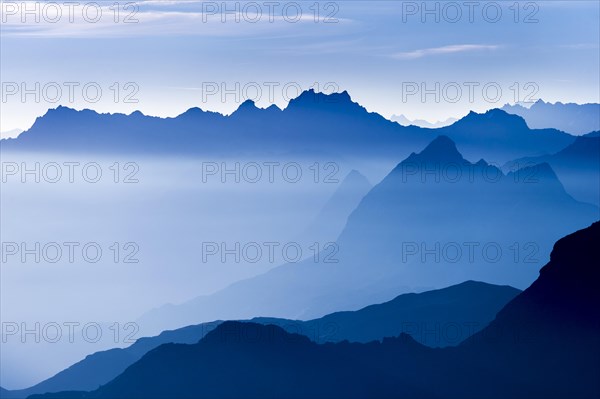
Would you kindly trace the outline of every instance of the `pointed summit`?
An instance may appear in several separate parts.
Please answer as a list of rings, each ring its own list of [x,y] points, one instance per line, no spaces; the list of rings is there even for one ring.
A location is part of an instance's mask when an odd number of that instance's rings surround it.
[[[257,110],[258,108],[253,100],[249,99],[247,99],[241,104],[240,105],[234,113],[244,112]]]
[[[467,162],[458,150],[453,140],[444,135],[440,135],[429,144],[423,151],[418,154],[413,153],[403,162],[436,163],[462,163]]]
[[[342,182],[342,184],[350,184],[348,183],[357,184],[363,184],[366,186],[370,186],[370,184],[367,178],[357,170],[356,169],[352,169],[346,176]]]

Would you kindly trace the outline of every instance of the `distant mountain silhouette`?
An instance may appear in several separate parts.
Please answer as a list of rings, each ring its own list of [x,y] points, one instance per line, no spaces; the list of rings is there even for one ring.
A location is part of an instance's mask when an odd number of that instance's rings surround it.
[[[251,322],[276,325],[291,333],[299,333],[319,343],[348,341],[364,343],[410,331],[418,342],[431,346],[455,345],[486,326],[503,306],[521,291],[514,288],[469,281],[452,287],[416,294],[403,294],[386,303],[369,306],[355,312],[338,312],[319,319],[307,321],[265,318],[253,318]],[[71,390],[92,390],[109,382],[149,351],[165,343],[194,344],[219,325],[221,320],[160,333],[157,337],[141,338],[128,348],[96,352],[49,379],[28,389],[2,393],[2,398],[24,398],[33,394]]]
[[[276,326],[251,323],[225,322],[195,345],[166,344],[148,353],[143,359],[131,366],[121,375],[98,390],[84,396],[92,398],[241,398],[245,397],[264,398],[317,398],[414,397],[424,396],[428,389],[416,388],[416,384],[394,381],[393,374],[387,368],[387,362],[379,362],[380,358],[387,360],[393,355],[398,360],[427,349],[422,347],[407,335],[388,339],[381,343],[364,344],[340,343],[319,345],[298,334],[291,334]],[[60,394],[45,397],[64,397]]]
[[[208,332],[215,328],[222,321],[215,321],[199,325],[184,327],[174,331],[166,331],[157,336],[148,338],[141,338],[127,348],[117,348],[94,353],[77,363],[58,373],[54,376],[27,389],[15,390],[5,390],[0,392],[0,399],[24,399],[31,395],[52,392],[80,390],[93,390],[118,376],[128,367],[149,351],[164,343],[183,343],[192,344],[197,342]]]
[[[116,114],[99,114],[90,110],[77,111],[63,106],[48,111],[43,117],[37,118],[33,126],[16,139],[2,141],[2,149],[6,151],[25,150],[33,151],[92,152],[159,154],[185,154],[189,155],[208,154],[212,156],[247,154],[286,154],[292,151],[320,152],[324,149],[335,149],[335,153],[352,154],[360,152],[364,156],[375,153],[383,156],[390,155],[407,145],[426,142],[428,137],[417,129],[404,129],[402,134],[397,134],[399,126],[374,113],[370,113],[351,99],[347,92],[326,95],[309,90],[292,99],[285,110],[281,111],[274,106],[259,110],[251,100],[242,103],[238,109],[229,116],[193,108],[174,118],[161,118],[146,116],[137,111],[130,115]],[[372,142],[367,148],[363,145],[368,142]]]
[[[448,136],[460,147],[463,154],[470,159],[477,159],[484,158],[495,162],[517,152],[526,153],[532,156],[560,150],[573,142],[574,138],[558,130],[549,128],[532,130],[528,127],[524,119],[516,115],[511,115],[500,109],[493,109],[481,114],[471,112],[466,116],[453,124],[438,131],[442,135]],[[540,141],[545,141],[545,145],[540,145]],[[481,148],[489,148],[483,152]],[[555,150],[548,150],[552,146]]]
[[[432,123],[425,120],[418,119],[414,120],[410,120],[403,115],[391,115],[390,120],[397,122],[403,126],[411,126],[411,125],[420,127],[433,129],[447,126],[459,120],[455,118],[449,118],[443,121],[439,121]]]
[[[354,210],[361,200],[370,190],[372,186],[366,177],[356,170],[351,170],[340,183],[333,195],[331,196],[310,225],[298,240],[300,242],[312,243],[316,242],[322,244],[336,240],[344,226],[349,215]]]
[[[537,157],[522,158],[508,163],[504,165],[503,169],[508,170],[515,170],[521,167],[548,163],[556,173],[568,192],[577,200],[600,205],[600,137],[594,132],[580,137],[579,137],[570,145],[564,149],[554,154]]]
[[[600,233],[600,222],[561,239],[555,245],[550,261],[542,270],[534,283],[505,306],[490,325],[457,347],[433,349],[421,345],[405,334],[378,342],[363,344],[357,343],[317,344],[298,334],[291,334],[276,326],[236,322],[224,322],[195,345],[168,344],[163,345],[148,353],[113,381],[90,393],[77,392],[46,395],[47,398],[70,397],[102,398],[215,397],[249,397],[295,398],[322,397],[501,398],[597,398],[600,394],[600,339],[600,249],[597,244]]]
[[[580,135],[600,130],[600,104],[591,103],[585,104],[563,103],[558,102],[553,104],[544,102],[540,99],[529,108],[518,105],[506,105],[501,108],[508,113],[518,115],[524,118],[530,128],[536,129],[553,128],[573,134]]]
[[[392,300],[381,304],[371,305],[356,311],[346,311],[333,313],[318,319],[301,322],[277,319],[255,318],[250,321],[277,325],[290,332],[301,332],[318,343],[346,341],[365,343],[397,335],[401,332],[410,334],[417,342],[432,347],[443,347],[457,344],[488,324],[505,304],[517,295],[520,291],[509,286],[498,286],[480,282],[468,281],[460,284],[437,290],[400,295]]]
[[[448,286],[470,279],[525,288],[533,280],[549,255],[552,244],[562,235],[599,219],[598,207],[577,202],[566,193],[550,167],[546,164],[523,169],[504,175],[502,171],[482,160],[474,164],[464,159],[450,138],[440,136],[418,154],[413,154],[395,168],[363,198],[351,215],[337,242],[337,252],[332,254],[333,262],[325,262],[323,255],[317,263],[312,258],[293,264],[282,265],[256,277],[238,282],[209,296],[199,297],[183,304],[163,307],[146,314],[138,321],[152,332],[217,319],[245,319],[258,315],[296,319],[312,319],[340,310],[355,310],[371,304],[388,301],[399,293],[420,291]]]
[[[15,139],[0,141],[2,151],[35,151],[69,153],[137,153],[146,155],[161,154],[226,156],[244,154],[248,155],[285,154],[298,151],[307,154],[320,154],[325,151],[329,157],[382,157],[397,160],[420,148],[440,133],[452,137],[463,149],[467,157],[487,159],[503,163],[515,158],[559,151],[573,141],[573,136],[552,129],[530,130],[520,118],[496,110],[483,114],[472,113],[454,124],[434,131],[413,126],[405,127],[368,111],[352,100],[346,91],[327,95],[309,90],[292,99],[283,111],[274,106],[259,110],[251,100],[246,101],[230,117],[193,108],[174,118],[162,118],[146,116],[137,111],[129,115],[119,114],[99,114],[90,110],[78,111],[61,106],[36,119],[32,127]]]

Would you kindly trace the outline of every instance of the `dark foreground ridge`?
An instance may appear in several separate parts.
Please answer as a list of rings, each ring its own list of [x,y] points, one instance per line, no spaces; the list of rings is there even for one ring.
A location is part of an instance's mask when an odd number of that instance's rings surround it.
[[[113,381],[91,393],[75,392],[44,395],[48,398],[182,398],[249,397],[273,398],[349,397],[532,398],[597,398],[600,394],[600,342],[600,249],[597,244],[600,233],[600,222],[591,226],[563,238],[556,243],[549,263],[541,270],[539,278],[528,288],[506,305],[491,324],[458,347],[443,349],[432,349],[419,344],[406,334],[366,344],[351,343],[317,344],[303,336],[289,333],[276,326],[237,322],[225,322],[195,345],[167,344],[152,350]]]
[[[302,334],[319,343],[348,341],[365,343],[396,335],[400,332],[410,333],[416,341],[431,347],[456,345],[468,337],[488,325],[502,307],[520,293],[519,289],[472,281],[437,290],[400,295],[388,302],[368,306],[360,310],[338,312],[327,315],[322,318],[305,321],[274,318],[253,318],[251,322],[276,325],[289,332]],[[153,349],[165,343],[194,344],[223,322],[215,321],[163,332],[155,337],[141,338],[128,348],[116,348],[92,354],[50,378],[27,389],[1,392],[0,397],[4,399],[22,399],[34,394],[75,390],[92,390],[111,381]]]

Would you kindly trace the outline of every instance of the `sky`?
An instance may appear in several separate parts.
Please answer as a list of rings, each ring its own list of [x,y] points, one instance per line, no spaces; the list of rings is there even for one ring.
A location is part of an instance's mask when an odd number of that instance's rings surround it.
[[[102,112],[130,113],[137,109],[148,115],[175,116],[194,106],[227,114],[232,112],[246,99],[253,99],[262,108],[274,103],[282,108],[301,91],[311,88],[326,92],[347,90],[356,102],[389,118],[393,114],[435,122],[520,101],[600,102],[600,10],[599,1],[320,1],[199,2],[193,0],[60,2],[2,1],[0,47],[2,92],[0,130],[4,137],[16,135],[15,129],[27,129],[50,108],[62,105],[78,109],[89,108]]]

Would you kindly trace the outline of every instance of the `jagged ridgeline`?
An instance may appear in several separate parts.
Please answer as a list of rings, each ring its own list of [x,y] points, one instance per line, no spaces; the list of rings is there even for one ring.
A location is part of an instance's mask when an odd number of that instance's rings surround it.
[[[131,114],[100,114],[91,110],[78,111],[61,106],[36,119],[34,125],[16,139],[2,141],[2,151],[80,152],[92,153],[183,154],[191,155],[212,154],[287,154],[291,152],[304,155],[324,154],[343,156],[372,156],[401,158],[421,148],[440,134],[449,136],[461,147],[467,157],[503,163],[521,157],[557,152],[574,141],[573,136],[555,129],[530,129],[521,117],[497,109],[481,114],[471,113],[454,124],[438,129],[426,129],[413,126],[402,126],[366,109],[352,100],[347,92],[327,95],[310,90],[291,100],[283,111],[274,106],[264,109],[257,108],[251,100],[246,101],[230,117],[193,107],[175,118],[163,118],[147,116],[138,111]]]

